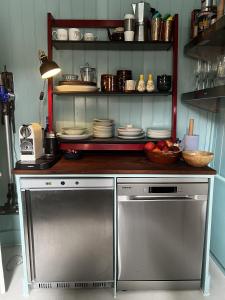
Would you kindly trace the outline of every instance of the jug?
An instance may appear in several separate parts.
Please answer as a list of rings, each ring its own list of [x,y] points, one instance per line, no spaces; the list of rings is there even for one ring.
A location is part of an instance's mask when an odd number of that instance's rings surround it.
[[[150,19],[151,9],[150,4],[146,2],[142,1],[141,2],[135,3],[132,4],[133,11],[135,16],[135,41],[146,41],[148,38],[148,20]]]

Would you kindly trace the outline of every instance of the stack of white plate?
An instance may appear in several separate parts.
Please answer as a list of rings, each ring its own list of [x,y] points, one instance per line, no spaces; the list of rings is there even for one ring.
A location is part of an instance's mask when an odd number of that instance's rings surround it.
[[[111,138],[113,135],[113,128],[114,128],[113,124],[113,120],[107,119],[94,119],[93,124],[93,133],[94,137],[99,138]]]
[[[143,129],[142,128],[128,127],[120,127],[117,129],[118,133],[118,137],[122,139],[130,139],[130,140],[134,139],[138,139],[143,138],[145,137],[145,133]]]
[[[147,137],[152,138],[162,139],[171,137],[171,130],[167,129],[157,128],[152,129],[150,127],[147,131]]]

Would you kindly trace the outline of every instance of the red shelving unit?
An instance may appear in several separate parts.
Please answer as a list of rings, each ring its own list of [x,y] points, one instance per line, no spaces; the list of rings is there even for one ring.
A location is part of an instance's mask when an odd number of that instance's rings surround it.
[[[56,41],[52,40],[52,32],[53,28],[68,28],[72,27],[79,28],[113,28],[123,26],[123,20],[84,20],[62,19],[54,19],[51,13],[48,13],[47,19],[48,29],[48,55],[49,59],[53,59],[53,47],[58,50],[62,49],[65,50],[84,50],[91,49],[94,44],[96,50],[105,50],[109,49],[118,50],[132,50],[139,51],[137,50],[154,51],[167,51],[172,48],[172,92],[165,95],[167,96],[171,94],[172,100],[172,118],[171,122],[172,134],[172,139],[176,141],[177,111],[177,86],[178,42],[178,17],[177,13],[174,17],[173,39],[172,42],[155,42],[151,41],[145,42],[122,42],[100,41],[93,42],[75,41]],[[88,140],[80,142],[80,141],[69,142],[61,141],[61,149],[92,150],[135,150],[139,151],[143,149],[145,143],[148,139],[133,141],[120,140],[116,138],[112,138],[111,140],[105,140],[105,141],[97,139]],[[53,130],[53,98],[54,92],[52,79],[48,79],[48,110],[49,130]]]

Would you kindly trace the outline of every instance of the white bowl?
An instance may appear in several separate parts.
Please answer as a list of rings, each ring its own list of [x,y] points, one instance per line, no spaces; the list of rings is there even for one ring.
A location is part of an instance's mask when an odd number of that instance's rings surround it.
[[[72,135],[81,135],[85,133],[86,129],[87,128],[77,127],[64,127],[63,129],[62,127],[62,132],[63,134]]]

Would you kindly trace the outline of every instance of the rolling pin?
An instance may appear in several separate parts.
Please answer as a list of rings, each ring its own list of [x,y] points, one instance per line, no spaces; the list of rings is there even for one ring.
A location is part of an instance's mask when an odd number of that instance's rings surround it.
[[[189,125],[188,134],[189,136],[193,136],[194,124],[194,119],[190,119],[189,121]]]
[[[224,12],[225,0],[220,0],[220,1],[217,7],[217,20],[221,18],[224,14]]]

